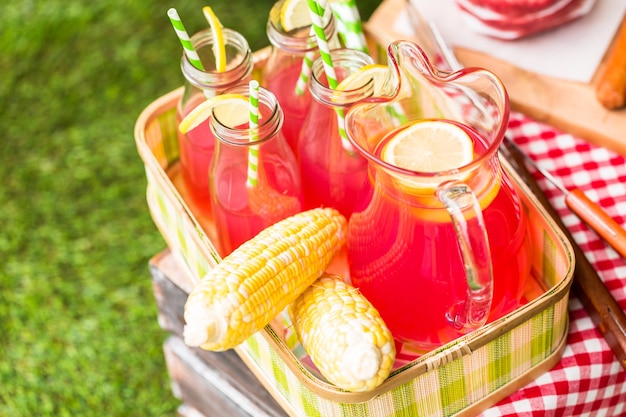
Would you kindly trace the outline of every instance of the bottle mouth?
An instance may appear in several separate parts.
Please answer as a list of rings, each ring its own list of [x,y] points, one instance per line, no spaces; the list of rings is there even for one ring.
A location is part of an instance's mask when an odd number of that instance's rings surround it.
[[[253,68],[252,52],[246,39],[240,33],[224,27],[223,32],[226,52],[227,64],[226,70],[222,72],[217,72],[212,47],[214,40],[210,28],[195,33],[190,39],[205,68],[204,70],[196,68],[183,53],[181,60],[181,69],[186,79],[194,86],[205,89],[222,90],[250,76]]]
[[[302,27],[289,31],[284,30],[280,21],[280,10],[284,1],[279,1],[275,3],[270,12],[266,27],[266,33],[269,40],[273,46],[291,54],[300,55],[310,52],[315,52],[317,49],[317,42],[311,26]],[[335,21],[330,8],[331,7],[327,7],[324,17],[324,33],[327,39],[331,39],[335,36],[336,30]]]
[[[323,59],[319,57],[313,61],[309,87],[312,97],[318,102],[327,106],[338,107],[347,107],[356,102],[372,95],[374,90],[374,83],[367,83],[354,89],[338,91],[329,87]],[[363,67],[374,63],[373,58],[366,53],[351,49],[341,48],[339,49],[334,49],[330,51],[337,80],[339,82],[347,76]]]
[[[259,145],[269,140],[280,132],[284,120],[284,116],[277,99],[272,92],[260,86],[258,95],[259,117],[258,128],[252,129],[246,125],[233,127],[226,125],[216,117],[214,112],[210,120],[210,127],[216,138],[232,146],[244,147],[248,147],[252,145]],[[248,84],[240,84],[224,91],[224,94],[239,94],[249,98],[249,89]]]

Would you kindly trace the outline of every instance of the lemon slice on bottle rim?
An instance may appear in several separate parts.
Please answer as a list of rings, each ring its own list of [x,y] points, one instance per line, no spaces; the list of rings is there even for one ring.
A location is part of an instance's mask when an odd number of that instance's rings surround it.
[[[226,52],[225,41],[223,31],[223,26],[210,6],[204,6],[202,11],[210,26],[213,39],[212,49],[215,59],[216,72],[225,72],[227,63],[226,60]]]
[[[309,26],[313,23],[312,22],[307,1],[308,0],[284,0],[281,8],[280,9],[280,23],[284,32],[289,32],[293,30]]]
[[[214,112],[216,116],[222,124],[228,127],[233,128],[248,122],[249,118],[249,100],[245,95],[231,93],[215,96],[203,102],[196,107],[183,118],[179,124],[179,130],[184,134],[200,125],[211,117]]]
[[[339,83],[336,89],[338,91],[343,91],[357,89],[365,85],[369,82],[373,81],[374,95],[379,95],[385,82],[388,79],[390,71],[388,66],[380,64],[368,64],[351,73]]]

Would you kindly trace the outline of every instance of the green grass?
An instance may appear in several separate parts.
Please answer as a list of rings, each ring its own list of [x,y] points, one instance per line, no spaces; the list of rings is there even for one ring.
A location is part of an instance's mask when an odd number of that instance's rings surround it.
[[[117,0],[86,2],[75,0],[8,0],[0,3],[0,123],[2,134],[0,150],[0,365],[0,416],[175,416],[179,402],[172,394],[161,348],[166,334],[158,326],[147,261],[166,246],[151,220],[145,200],[145,172],[132,133],[137,116],[151,101],[182,84],[179,63],[181,49],[165,13],[173,3],[153,0]],[[242,32],[254,50],[267,45],[265,21],[273,0],[230,0],[211,3],[224,25]],[[190,33],[206,27],[201,11],[202,2],[175,4]],[[379,1],[360,0],[362,17],[368,17]]]

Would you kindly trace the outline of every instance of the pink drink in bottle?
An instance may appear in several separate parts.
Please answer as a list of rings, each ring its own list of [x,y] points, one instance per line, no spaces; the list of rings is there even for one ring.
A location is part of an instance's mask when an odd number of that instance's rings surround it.
[[[311,102],[311,98],[305,77],[299,82],[303,68],[303,59],[312,62],[316,54],[317,48],[315,37],[308,26],[292,29],[283,27],[280,20],[280,10],[283,4],[282,0],[274,4],[268,19],[266,33],[272,45],[272,50],[264,69],[263,86],[270,90],[277,97],[285,117],[283,128],[283,133],[291,149],[297,154],[297,140]],[[335,28],[335,23],[332,13],[328,13],[325,18],[327,22],[324,31],[330,45],[338,46],[338,39]]]
[[[276,99],[267,89],[259,88],[259,125],[257,129],[249,129],[247,125],[232,128],[225,125],[214,115],[211,119],[211,128],[216,138],[216,149],[211,169],[210,181],[213,212],[218,234],[220,256],[225,256],[267,227],[302,210],[302,192],[300,175],[295,157],[285,140],[281,130],[284,117]],[[256,184],[251,183],[249,174],[250,148],[255,146],[258,151],[258,176]],[[227,90],[230,93],[248,95],[247,86],[240,86]]]
[[[225,27],[223,30],[226,47],[227,69],[223,72],[216,72],[214,58],[212,50],[213,38],[209,29],[198,32],[192,36],[191,40],[203,63],[205,70],[201,70],[193,66],[184,54],[181,60],[181,69],[185,78],[185,87],[183,95],[177,107],[177,120],[179,121],[204,100],[222,93],[226,89],[249,80],[253,66],[252,55],[247,42],[242,35]],[[209,192],[208,179],[210,164],[213,157],[215,140],[207,121],[183,135],[179,132],[179,139],[180,161],[183,179],[187,194],[195,207],[204,215],[211,215],[211,204]]]
[[[332,207],[337,209],[348,218],[352,213],[354,202],[365,181],[367,169],[367,161],[353,149],[346,137],[339,131],[343,123],[343,116],[351,104],[372,94],[371,82],[354,90],[334,91],[327,86],[322,59],[318,58],[314,61],[309,87],[314,100],[312,103],[298,140],[298,154],[303,184],[305,209],[320,207]],[[363,52],[347,49],[336,49],[331,52],[338,81],[359,68],[372,63],[372,58]]]

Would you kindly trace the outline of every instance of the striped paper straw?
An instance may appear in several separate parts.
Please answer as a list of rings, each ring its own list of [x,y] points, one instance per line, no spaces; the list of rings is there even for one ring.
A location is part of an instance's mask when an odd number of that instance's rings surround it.
[[[311,67],[315,56],[315,50],[308,52],[304,54],[300,75],[297,81],[295,91],[296,95],[301,96],[306,90],[311,71]],[[310,35],[314,35],[314,29],[311,25]]]
[[[324,5],[322,3],[323,0],[315,1],[317,0],[307,0],[307,2],[311,16],[312,23],[312,27],[315,33],[319,51],[324,65],[324,69],[328,82],[330,88],[334,90],[338,84],[327,40],[324,32],[323,23],[323,18],[325,11]]]
[[[182,22],[176,9],[171,7],[167,12],[167,14],[182,46],[185,54],[194,67],[200,70],[204,70],[205,69],[197,53],[194,48],[189,36]]]
[[[319,52],[323,63],[324,69],[330,89],[335,90],[338,84],[336,75],[326,37],[325,36],[323,25],[323,17],[325,13],[325,5],[324,0],[307,0],[312,22],[312,27],[315,33]],[[345,128],[345,115],[343,109],[337,109],[338,126],[342,144],[345,150],[353,153],[354,149],[348,138]]]
[[[252,79],[249,83],[249,118],[250,140],[255,142],[258,138],[258,131],[259,107],[258,103],[259,85],[258,81]],[[248,158],[247,183],[247,187],[255,187],[258,183],[258,173],[259,151],[258,145],[249,145]]]
[[[359,11],[355,0],[331,0],[330,6],[336,21],[339,34],[346,48],[359,50],[369,54],[361,20]]]
[[[295,89],[295,93],[300,97],[306,90],[311,71],[311,68],[315,54],[315,52],[308,52],[304,55],[300,75],[297,81]]]

